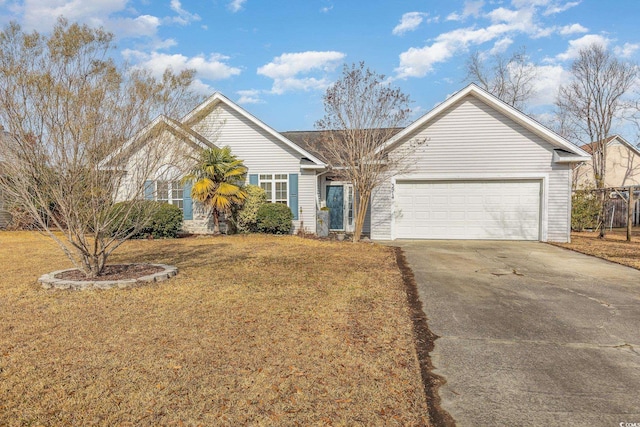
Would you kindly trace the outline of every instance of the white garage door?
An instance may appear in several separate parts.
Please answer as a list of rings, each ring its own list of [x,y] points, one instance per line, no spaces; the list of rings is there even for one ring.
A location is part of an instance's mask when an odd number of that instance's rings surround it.
[[[540,202],[541,182],[533,180],[514,181],[400,181],[396,183],[394,196],[396,204],[395,221],[395,238],[442,239],[486,239],[509,240],[538,240],[540,236]]]

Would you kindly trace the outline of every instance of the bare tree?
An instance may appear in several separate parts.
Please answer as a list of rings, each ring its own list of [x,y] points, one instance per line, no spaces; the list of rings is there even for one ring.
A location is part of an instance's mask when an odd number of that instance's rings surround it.
[[[153,144],[145,144],[143,140],[132,140],[133,144],[126,144],[140,127],[158,113],[179,113],[184,101],[191,96],[188,88],[193,78],[193,71],[177,74],[167,71],[161,81],[157,81],[144,71],[134,71],[116,64],[109,56],[113,49],[113,35],[103,30],[69,23],[61,17],[49,37],[37,32],[25,33],[16,22],[9,24],[0,34],[0,119],[8,132],[0,143],[4,172],[0,180],[0,188],[13,202],[32,216],[44,233],[54,239],[73,263],[89,277],[95,277],[101,273],[110,254],[149,220],[152,211],[142,208],[145,180],[170,158],[171,148],[160,138]],[[115,210],[114,205],[118,195],[134,201]],[[120,166],[135,159],[134,174],[122,172]],[[103,162],[108,156],[111,160],[107,165]]]
[[[579,51],[579,56],[571,65],[572,81],[566,85],[560,87],[556,103],[557,107],[562,115],[573,139],[577,142],[585,144],[592,144],[593,169],[597,188],[604,187],[606,171],[606,140],[610,133],[613,122],[622,112],[625,107],[623,96],[628,93],[637,77],[637,69],[633,64],[622,61],[617,58],[601,44],[594,44]]]
[[[355,221],[353,238],[354,242],[360,239],[370,198],[374,189],[396,171],[403,166],[404,156],[391,158],[381,149],[381,145],[392,137],[397,131],[398,127],[404,125],[410,112],[409,105],[409,97],[385,81],[385,76],[368,69],[362,61],[360,64],[345,65],[341,78],[328,88],[323,98],[325,113],[324,118],[316,122],[316,128],[323,131],[323,145],[328,154],[330,164],[336,174],[353,183],[357,197],[354,206]]]
[[[474,82],[487,91],[513,107],[522,110],[526,107],[527,103],[535,94],[535,82],[538,77],[536,67],[528,61],[528,57],[525,48],[521,48],[508,57],[499,54],[493,55],[486,59],[477,51],[470,55],[466,63],[467,74],[465,80],[469,82]]]
[[[613,122],[619,117],[625,107],[623,99],[637,79],[637,66],[620,60],[600,44],[593,44],[588,47],[580,50],[578,58],[574,61],[571,67],[572,81],[566,85],[561,86],[557,97],[556,104],[568,134],[576,142],[590,145],[596,189],[602,189],[605,185],[607,153],[606,147]],[[601,226],[599,235],[604,236],[605,230]],[[602,203],[603,209],[601,217],[604,218],[605,204]],[[603,202],[605,195],[601,192]]]

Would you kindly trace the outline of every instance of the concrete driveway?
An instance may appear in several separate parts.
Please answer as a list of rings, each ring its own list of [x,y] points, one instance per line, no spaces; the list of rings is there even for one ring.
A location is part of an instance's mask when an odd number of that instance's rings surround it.
[[[453,241],[398,241],[413,271],[431,331],[439,337],[431,354],[436,373],[447,380],[439,391],[443,406],[460,426],[507,426],[526,425],[549,426],[618,426],[622,423],[640,423],[640,271],[621,266],[542,243],[525,242]]]

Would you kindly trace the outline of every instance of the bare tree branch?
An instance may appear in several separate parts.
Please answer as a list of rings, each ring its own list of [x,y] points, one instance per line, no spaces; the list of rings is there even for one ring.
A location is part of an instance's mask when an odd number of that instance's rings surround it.
[[[607,146],[613,122],[622,112],[625,106],[622,98],[631,88],[638,76],[637,67],[630,63],[619,60],[601,44],[593,44],[579,52],[579,56],[571,66],[572,82],[560,87],[556,102],[558,113],[562,118],[566,134],[578,143],[588,144],[592,157],[592,164],[596,188],[601,189],[605,187],[607,168]],[[605,217],[605,193],[601,190],[602,206],[601,218]],[[606,227],[600,227],[600,236],[604,237]]]
[[[391,138],[406,121],[410,113],[409,104],[411,99],[399,89],[385,82],[385,77],[367,68],[362,61],[360,64],[345,65],[340,79],[327,89],[323,99],[325,112],[324,118],[316,122],[316,128],[324,131],[323,145],[328,155],[330,164],[336,174],[353,183],[357,196],[354,211],[355,223],[353,240],[358,241],[361,235],[370,198],[373,190],[399,170],[405,168],[404,158],[390,158],[386,152],[379,150],[382,144]]]
[[[4,173],[0,178],[0,188],[13,202],[30,214],[42,230],[55,241],[74,264],[90,277],[100,274],[109,255],[131,235],[131,231],[122,226],[135,213],[142,211],[133,207],[116,215],[113,208],[118,192],[125,192],[134,205],[143,199],[145,180],[176,151],[161,137],[153,144],[137,145],[139,153],[135,157],[135,174],[128,174],[120,168],[125,160],[131,158],[133,151],[124,148],[124,143],[155,115],[165,112],[179,114],[184,112],[184,100],[191,96],[188,88],[193,78],[193,71],[175,74],[168,70],[161,81],[153,80],[148,73],[117,66],[111,58],[113,35],[103,30],[69,23],[61,17],[50,36],[25,32],[15,23],[9,24],[0,34],[0,119],[8,133],[0,142]],[[148,220],[151,212],[143,212],[135,221],[135,226],[139,228]],[[104,166],[103,160],[110,155],[113,160],[109,168]]]
[[[631,88],[637,77],[637,69],[633,64],[621,61],[610,53],[603,45],[595,44],[581,50],[578,57],[571,66],[572,81],[560,88],[556,102],[559,113],[563,118],[567,132],[577,143],[590,144],[596,188],[604,188],[606,172],[606,149],[607,139],[610,135],[612,124],[621,112],[624,106],[622,98]]]
[[[538,76],[535,66],[529,62],[525,47],[521,48],[508,58],[498,54],[492,56],[486,61],[478,51],[471,54],[466,63],[466,81],[475,83],[485,90],[517,109],[524,110],[528,102],[535,94],[535,82]]]

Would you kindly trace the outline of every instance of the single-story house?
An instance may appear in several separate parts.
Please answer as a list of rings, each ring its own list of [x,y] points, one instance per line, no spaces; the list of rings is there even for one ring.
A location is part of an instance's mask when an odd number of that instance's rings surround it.
[[[640,185],[640,149],[627,141],[619,135],[613,135],[605,139],[606,155],[606,170],[604,187],[620,187],[636,185]],[[595,187],[595,182],[592,161],[590,158],[589,160],[576,166],[574,173],[574,188]],[[593,154],[596,143],[590,143],[580,147],[589,154]]]
[[[411,239],[504,239],[513,240],[568,241],[570,236],[572,166],[589,159],[587,153],[521,112],[471,83],[407,127],[399,131],[381,146],[391,156],[413,141],[424,141],[411,156],[410,172],[393,176],[373,193],[364,233],[378,240]],[[337,181],[333,176],[320,144],[313,144],[315,132],[278,132],[221,94],[217,92],[180,120],[159,117],[134,139],[150,145],[159,137],[173,139],[184,154],[209,146],[227,146],[248,167],[248,182],[265,188],[268,201],[288,204],[294,215],[294,228],[316,233],[316,211],[324,204],[332,208],[331,230],[350,232],[353,226],[353,188],[350,182]],[[165,163],[153,181],[147,183],[148,197],[177,204],[183,208],[186,230],[198,232],[210,230],[210,220],[191,201],[188,188],[181,187],[179,179],[189,167],[177,160]],[[126,166],[128,175],[135,180],[134,162]],[[126,189],[122,189],[120,198],[126,198]]]

